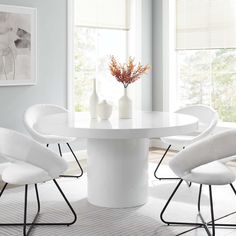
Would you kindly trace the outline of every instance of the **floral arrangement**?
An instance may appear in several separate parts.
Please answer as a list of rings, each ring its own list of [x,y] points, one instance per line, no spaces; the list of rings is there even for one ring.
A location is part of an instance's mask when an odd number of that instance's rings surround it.
[[[140,76],[146,73],[147,73],[150,68],[150,66],[148,65],[142,66],[139,62],[137,66],[134,62],[135,59],[131,57],[128,58],[128,62],[123,64],[122,64],[118,62],[117,61],[114,56],[111,56],[111,61],[109,65],[109,68],[111,72],[111,74],[115,77],[117,81],[123,83],[125,89],[126,88],[127,88],[129,84],[134,82],[139,79],[140,79]]]

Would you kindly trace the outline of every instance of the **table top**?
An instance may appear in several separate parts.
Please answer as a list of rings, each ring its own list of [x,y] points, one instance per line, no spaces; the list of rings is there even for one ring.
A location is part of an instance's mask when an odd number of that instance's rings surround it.
[[[109,120],[91,119],[89,113],[77,113],[73,112],[63,113],[59,113],[45,116],[39,119],[33,128],[45,134],[50,134],[82,138],[94,138],[103,139],[110,138],[114,139],[135,138],[155,138],[174,135],[178,135],[193,132],[198,128],[198,119],[192,116],[182,114],[163,112],[143,112],[135,112],[132,119],[119,119],[117,114],[114,113]]]

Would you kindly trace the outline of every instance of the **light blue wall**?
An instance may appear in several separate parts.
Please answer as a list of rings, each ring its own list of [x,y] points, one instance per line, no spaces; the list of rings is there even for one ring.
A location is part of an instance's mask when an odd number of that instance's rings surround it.
[[[66,88],[67,84],[66,79],[67,70],[66,61],[67,49],[66,36],[67,28],[66,24],[67,20],[66,0],[0,0],[0,4],[14,5],[37,8],[37,31],[38,35],[37,40],[37,51],[38,49],[37,62],[38,78],[37,85],[33,86],[0,87],[0,126],[6,127],[25,132],[22,120],[23,114],[26,108],[35,103],[52,103],[64,106],[66,106]]]
[[[163,14],[163,2],[168,0],[141,0],[142,5],[141,10],[142,21],[141,22],[141,55],[142,63],[146,64],[150,64],[152,67],[151,72],[144,76],[142,80],[142,110],[150,110],[163,111],[163,88],[164,66],[164,56],[163,27],[163,17],[165,17]]]

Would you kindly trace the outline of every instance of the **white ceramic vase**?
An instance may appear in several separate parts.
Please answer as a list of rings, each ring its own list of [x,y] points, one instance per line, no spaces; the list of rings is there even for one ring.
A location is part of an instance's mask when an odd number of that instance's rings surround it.
[[[127,88],[124,88],[124,94],[119,100],[119,118],[122,119],[131,119],[132,117],[132,101],[128,96],[127,92]]]
[[[109,102],[108,104],[106,100],[103,100],[102,102],[97,105],[97,113],[100,119],[105,120],[109,119],[111,115],[112,111],[112,105],[109,104]]]
[[[96,119],[97,117],[97,107],[99,100],[96,90],[96,81],[94,78],[93,83],[93,91],[90,98],[89,103],[89,107],[90,115],[91,119]]]

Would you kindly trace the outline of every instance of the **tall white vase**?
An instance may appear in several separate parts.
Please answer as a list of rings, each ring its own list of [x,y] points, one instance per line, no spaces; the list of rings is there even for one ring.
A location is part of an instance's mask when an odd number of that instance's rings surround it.
[[[93,83],[93,91],[90,98],[89,103],[89,108],[91,119],[96,119],[97,117],[97,105],[99,101],[99,100],[96,90],[96,81],[94,78]]]
[[[122,119],[131,119],[132,117],[132,101],[128,96],[127,92],[127,88],[124,88],[124,94],[119,100],[119,118]]]

